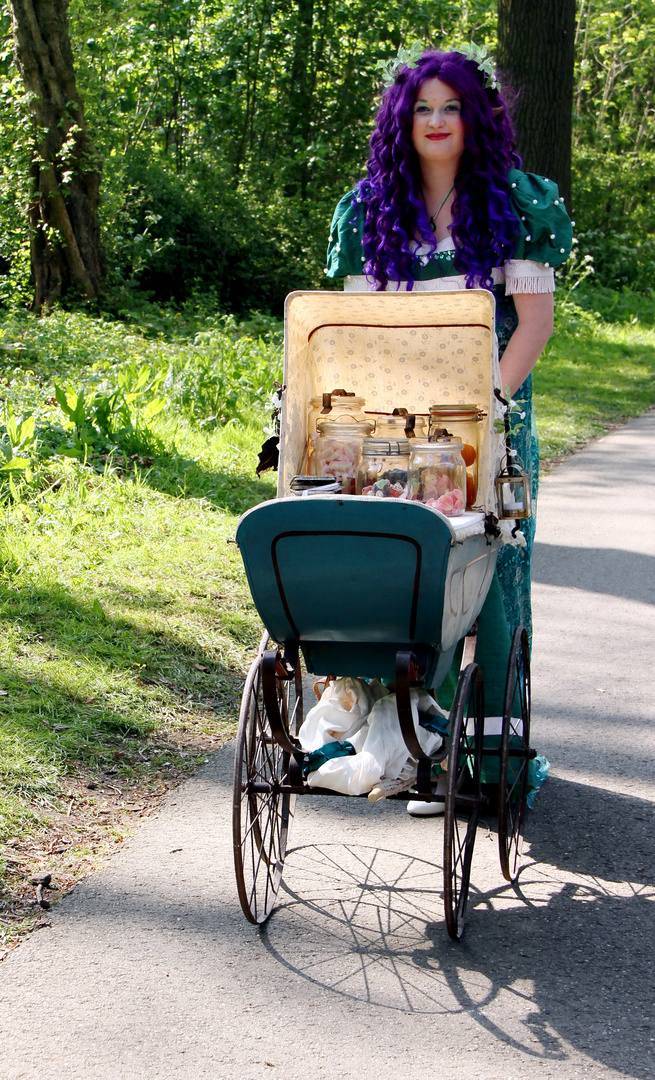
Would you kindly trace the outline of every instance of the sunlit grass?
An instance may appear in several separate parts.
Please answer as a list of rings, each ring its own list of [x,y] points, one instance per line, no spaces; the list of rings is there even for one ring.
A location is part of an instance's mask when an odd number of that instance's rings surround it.
[[[607,429],[643,412],[655,405],[655,332],[650,317],[644,326],[635,315],[616,322],[604,321],[601,310],[591,310],[594,293],[585,298],[591,309],[562,304],[557,311],[556,331],[534,373],[535,408],[543,458],[558,458],[578,448],[591,438],[603,434]],[[607,305],[607,298],[602,294],[596,298],[595,309]],[[632,298],[632,304],[638,304],[638,298]],[[652,305],[646,304],[648,316]]]
[[[0,774],[4,804],[0,810],[0,837],[14,831],[22,799],[41,801],[43,791],[55,796],[57,774],[75,760],[101,769],[125,737],[146,738],[151,732],[183,725],[189,702],[208,731],[233,723],[242,669],[258,637],[258,624],[247,593],[236,548],[226,542],[234,535],[236,514],[197,497],[175,497],[158,490],[144,478],[90,477],[90,488],[76,482],[84,466],[66,462],[62,484],[37,510],[13,505],[6,514],[0,549]],[[240,468],[251,466],[251,460],[240,447],[237,462]],[[210,711],[200,707],[210,699]]]

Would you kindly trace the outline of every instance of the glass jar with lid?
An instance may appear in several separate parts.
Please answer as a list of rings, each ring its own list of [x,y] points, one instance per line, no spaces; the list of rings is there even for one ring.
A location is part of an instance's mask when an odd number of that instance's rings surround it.
[[[356,493],[361,495],[384,498],[393,498],[406,497],[410,448],[409,439],[384,439],[377,437],[376,431],[376,437],[364,439],[362,443],[362,454],[356,477]]]
[[[376,421],[375,433],[376,437],[390,439],[427,438],[427,418],[421,415],[413,414],[382,414],[368,414]]]
[[[462,454],[462,440],[451,436],[440,436],[430,440],[413,440],[410,444],[410,455],[408,489],[408,498],[432,507],[447,516],[456,516],[464,513],[466,502],[466,468]]]
[[[364,411],[366,403],[364,398],[343,389],[336,389],[329,392],[315,395],[310,398],[307,426],[308,437],[307,456],[308,464],[314,451],[317,434],[317,421],[324,419],[338,420],[342,415],[361,421],[367,420]]]
[[[466,503],[470,508],[477,500],[478,478],[478,462],[480,446],[480,425],[486,414],[474,404],[455,405],[451,404],[438,404],[430,407],[430,439],[444,431],[462,440],[462,454],[467,471],[466,484]]]
[[[345,494],[355,494],[355,478],[361,455],[363,439],[372,433],[374,424],[367,420],[362,421],[343,415],[337,421],[327,418],[317,421],[317,434],[314,451],[310,459],[310,474],[320,476],[333,476],[342,483],[341,491]]]

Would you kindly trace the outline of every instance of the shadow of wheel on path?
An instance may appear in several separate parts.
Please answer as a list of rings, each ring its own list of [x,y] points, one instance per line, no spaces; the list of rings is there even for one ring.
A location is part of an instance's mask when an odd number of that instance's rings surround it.
[[[429,1014],[435,1017],[435,1038],[449,1026],[448,1016],[466,1013],[492,1038],[512,1048],[528,1062],[563,1062],[580,1053],[638,1080],[650,1080],[654,1070],[651,1022],[655,1001],[652,973],[655,957],[652,930],[655,901],[654,860],[647,861],[641,832],[632,851],[628,826],[621,845],[603,846],[602,822],[652,821],[652,803],[558,780],[529,822],[528,833],[532,856],[515,887],[505,882],[483,893],[472,885],[467,936],[462,944],[448,941],[443,918],[441,867],[404,852],[355,843],[309,844],[289,851],[279,906],[262,934],[262,943],[282,966],[313,985],[356,1002],[406,1013]],[[597,845],[589,846],[587,832],[589,814],[599,833]],[[548,813],[556,795],[558,811]],[[648,828],[651,852],[655,830]]]

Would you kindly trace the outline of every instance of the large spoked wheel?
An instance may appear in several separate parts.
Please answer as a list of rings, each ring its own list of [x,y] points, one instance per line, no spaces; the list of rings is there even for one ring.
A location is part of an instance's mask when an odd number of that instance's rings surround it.
[[[288,772],[289,755],[274,739],[264,697],[263,671],[267,634],[260,645],[259,655],[249,671],[242,698],[235,758],[233,801],[233,844],[236,876],[239,899],[246,918],[254,924],[262,924],[271,914],[280,885],[296,797],[280,792],[280,784]],[[287,679],[275,674],[275,691],[282,720],[290,735],[295,735],[302,721],[302,688],[301,665],[298,661],[294,678]]]
[[[470,664],[460,676],[450,719],[451,748],[448,759],[444,817],[444,898],[446,925],[451,938],[460,939],[464,931],[470,880],[471,865],[481,801],[481,773],[484,703],[482,674],[478,665]]]
[[[517,879],[520,868],[523,829],[526,812],[530,751],[530,660],[528,636],[525,628],[519,626],[514,635],[508,665],[500,751],[498,821],[499,854],[502,873],[508,881],[513,882]]]

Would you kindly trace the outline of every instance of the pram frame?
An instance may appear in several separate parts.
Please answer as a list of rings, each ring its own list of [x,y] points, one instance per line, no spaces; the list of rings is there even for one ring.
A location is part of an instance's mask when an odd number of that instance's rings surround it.
[[[295,625],[283,594],[280,606],[269,583],[275,576],[282,595],[279,567],[264,567],[264,599],[260,577],[269,537],[266,530],[259,560],[248,557],[257,531],[245,519],[264,508],[257,507],[243,518],[238,535],[253,596],[268,627],[247,680],[241,707],[234,776],[234,852],[240,903],[249,922],[262,923],[271,915],[280,883],[296,796],[306,794],[335,796],[336,791],[308,786],[302,773],[307,757],[296,735],[302,718],[301,650],[316,674],[383,674],[362,668],[351,671],[331,668],[343,651],[312,652],[310,637]],[[481,671],[474,662],[475,623],[481,604],[472,606],[472,619],[458,627],[452,643],[444,635],[447,614],[444,600],[439,645],[449,644],[432,664],[407,641],[396,649],[392,672],[398,719],[408,754],[418,762],[415,789],[387,796],[403,803],[414,799],[444,803],[444,904],[448,934],[458,940],[464,931],[475,831],[480,812],[488,803],[480,785],[484,724],[484,696]],[[499,845],[502,871],[511,881],[517,876],[527,783],[527,763],[534,754],[529,745],[529,670],[525,630],[516,634],[508,668],[501,745],[490,752],[499,758]],[[321,496],[306,500],[287,499],[291,475],[300,470],[307,432],[298,433],[305,404],[314,389],[306,379],[293,395],[293,344],[306,349],[316,334],[307,321],[322,297],[329,296],[330,321],[317,327],[348,326],[355,298],[342,294],[293,294],[287,300],[285,346],[285,396],[283,402],[280,469],[276,512],[294,516],[300,501],[310,505],[323,515],[348,514],[349,497]],[[355,299],[368,328],[377,306],[379,321],[373,325],[396,331],[402,318],[408,327],[454,332],[466,309],[473,308],[468,320],[489,339],[490,376],[476,400],[467,381],[459,382],[459,401],[470,399],[488,404],[489,428],[494,415],[493,388],[499,381],[493,334],[493,296],[482,293],[450,294],[446,304],[432,297],[426,311],[425,298],[388,294]],[[438,687],[450,665],[456,642],[464,637],[465,643],[459,681],[449,720],[450,735],[433,759],[424,754],[416,737],[410,699],[411,686]],[[493,506],[496,456],[488,430],[484,443],[485,470],[481,470],[481,500],[486,510]],[[435,764],[446,764],[446,793],[438,795],[432,773]],[[355,370],[348,385],[361,392],[362,373]],[[301,318],[289,318],[294,302],[301,306]],[[489,540],[492,573],[497,541]],[[463,543],[453,535],[450,540],[450,552]],[[518,697],[521,718],[512,718]],[[269,632],[278,645],[268,649]],[[290,527],[283,536],[302,535]],[[521,763],[509,778],[510,764]],[[321,371],[319,352],[312,359]],[[520,800],[515,813],[510,803]]]

